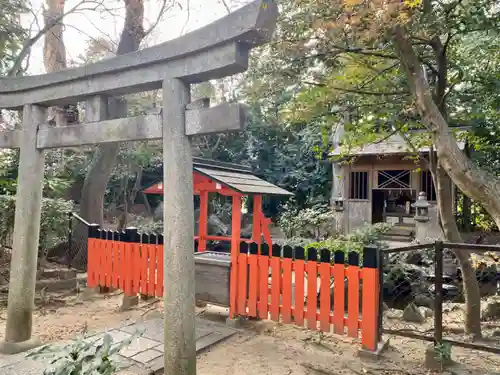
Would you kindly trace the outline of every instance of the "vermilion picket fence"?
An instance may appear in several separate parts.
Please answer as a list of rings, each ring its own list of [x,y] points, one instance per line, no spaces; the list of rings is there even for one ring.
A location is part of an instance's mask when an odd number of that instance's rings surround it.
[[[363,252],[363,262],[360,268],[360,258],[358,252],[348,252],[346,265],[344,252],[338,251],[332,254],[329,250],[323,249],[319,251],[313,248],[309,249],[273,246],[270,253],[266,244],[262,245],[259,256],[257,246],[241,243],[236,265],[237,269],[237,294],[235,306],[231,306],[231,312],[235,315],[280,321],[285,324],[293,323],[300,326],[306,325],[309,329],[348,335],[354,338],[361,336],[362,346],[371,350],[376,349],[378,341],[379,285],[378,253],[376,248],[365,248]]]
[[[87,283],[89,287],[104,286],[122,289],[125,295],[134,295],[141,294],[159,297],[163,296],[163,236],[157,235],[138,234],[136,229],[128,229],[124,232],[101,230],[95,227],[90,229],[88,249],[88,276]]]
[[[341,251],[332,252],[325,249],[305,248],[273,245],[271,249],[265,244],[240,242],[238,253],[233,257],[231,266],[230,315],[266,319],[304,326],[309,329],[335,333],[361,339],[362,347],[371,350],[376,350],[379,338],[380,289],[378,249],[370,247],[364,248],[362,264],[358,252],[345,253]],[[103,286],[122,289],[125,295],[141,294],[159,297],[163,296],[163,236],[139,234],[136,229],[129,228],[124,232],[101,230],[96,226],[91,226],[89,231],[88,254],[88,278],[87,283],[89,287]]]

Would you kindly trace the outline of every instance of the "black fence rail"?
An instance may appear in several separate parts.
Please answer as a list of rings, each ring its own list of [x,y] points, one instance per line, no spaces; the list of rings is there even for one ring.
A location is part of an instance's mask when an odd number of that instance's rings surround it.
[[[86,271],[88,259],[88,244],[89,226],[90,224],[78,215],[74,213],[72,213],[69,218],[68,243],[68,250],[66,258],[68,265],[79,270]]]
[[[88,251],[87,247],[88,243],[89,223],[75,213],[70,212],[68,215],[67,240],[62,242],[50,249],[48,251],[46,255],[48,261],[54,262],[68,266],[84,272],[87,270]]]
[[[500,354],[500,265],[500,246],[495,246],[436,242],[386,250],[382,251],[380,271],[383,276],[380,300],[384,302],[381,308],[382,323],[382,333],[433,342],[437,344],[446,343],[460,347]]]
[[[14,232],[10,231],[0,239],[0,247],[12,250],[13,240],[13,233]]]

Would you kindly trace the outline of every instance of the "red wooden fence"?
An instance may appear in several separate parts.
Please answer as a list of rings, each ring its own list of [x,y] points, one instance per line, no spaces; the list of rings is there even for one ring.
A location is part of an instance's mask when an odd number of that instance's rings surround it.
[[[124,232],[100,230],[96,228],[94,231],[90,231],[88,243],[88,276],[87,283],[89,287],[104,286],[122,289],[125,295],[131,296],[140,293],[146,295],[159,297],[163,296],[163,236],[151,235],[139,235],[135,229],[128,229]]]
[[[309,329],[348,335],[354,338],[361,336],[362,345],[367,349],[375,350],[378,342],[379,284],[378,256],[376,248],[365,248],[363,255],[363,267],[360,267],[359,253],[349,252],[346,266],[343,251],[336,251],[331,259],[331,251],[324,249],[319,251],[311,248],[306,251],[302,248],[281,247],[274,245],[269,257],[269,250],[265,244],[261,246],[261,252],[259,256],[257,246],[249,246],[245,243],[241,243],[237,264],[231,265],[237,268],[236,304],[230,307],[233,316],[235,315],[280,321],[285,324],[292,323],[301,326],[307,325]]]
[[[347,335],[357,339],[360,335],[363,348],[375,350],[378,342],[379,306],[380,285],[378,265],[378,253],[376,248],[364,248],[362,268],[359,255],[356,251],[348,253],[346,265],[344,252],[338,251],[332,254],[329,250],[304,249],[273,245],[270,253],[267,244],[240,242],[239,247],[240,253],[232,258],[230,316],[235,315],[280,321],[285,324],[291,323],[311,329]],[[122,289],[125,295],[142,294],[159,297],[163,296],[163,235],[139,235],[136,229],[128,229],[124,232],[100,230],[95,226],[90,228],[88,244],[88,287],[104,286]]]

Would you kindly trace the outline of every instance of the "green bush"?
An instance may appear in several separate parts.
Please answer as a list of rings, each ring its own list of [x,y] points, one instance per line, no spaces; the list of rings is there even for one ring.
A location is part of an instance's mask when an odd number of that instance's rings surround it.
[[[47,249],[52,247],[67,239],[68,233],[68,213],[72,211],[74,206],[72,201],[60,199],[42,198],[42,206],[39,247],[42,249]],[[0,195],[0,244],[4,244],[13,234],[15,213],[15,207],[16,197],[12,195]]]
[[[362,257],[362,251],[364,247],[369,245],[377,247],[381,249],[387,248],[387,244],[381,239],[382,234],[386,233],[391,228],[391,224],[382,223],[378,223],[373,225],[366,225],[350,234],[346,235],[331,236],[321,241],[313,241],[307,238],[293,237],[285,240],[279,243],[281,246],[288,245],[293,247],[300,246],[304,247],[306,256],[308,248],[314,248],[318,250],[323,249],[327,249],[333,252],[340,250],[347,254],[350,251],[358,252]]]
[[[128,347],[134,339],[142,336],[143,331],[137,331],[128,338],[115,344],[111,335],[107,333],[103,336],[102,344],[96,346],[85,333],[74,341],[62,346],[52,345],[46,345],[39,348],[27,355],[27,358],[46,360],[50,360],[50,368],[45,369],[42,375],[111,375],[116,373],[120,368],[117,356],[121,349]]]
[[[391,224],[382,223],[378,223],[373,225],[366,225],[347,235],[343,235],[335,237],[329,237],[323,241],[315,242],[306,245],[306,249],[313,247],[317,249],[327,249],[331,251],[335,251],[340,250],[346,253],[352,251],[361,252],[365,246],[371,245],[380,248],[385,248],[387,245],[381,239],[382,234],[386,233],[391,227]]]
[[[310,208],[298,210],[291,204],[285,204],[283,207],[283,212],[278,220],[279,225],[287,237],[297,237],[318,239],[327,233],[330,226],[333,222],[334,214],[328,206],[323,204],[318,204]]]
[[[148,218],[141,216],[130,215],[130,218],[128,222],[127,227],[133,227],[137,228],[139,232],[143,233],[154,234],[163,234],[163,228],[164,228],[162,220],[155,220],[152,218]]]

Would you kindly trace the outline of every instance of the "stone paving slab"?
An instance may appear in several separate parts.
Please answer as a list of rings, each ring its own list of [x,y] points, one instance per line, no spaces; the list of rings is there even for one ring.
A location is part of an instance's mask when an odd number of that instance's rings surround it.
[[[131,337],[136,331],[144,331],[143,335],[134,339],[130,345],[122,350],[116,359],[120,364],[121,369],[116,375],[135,374],[139,375],[158,372],[163,369],[164,324],[163,319],[153,319],[144,322],[132,323],[106,332],[112,336],[114,344]],[[196,350],[199,352],[234,334],[239,331],[222,324],[202,319],[197,316],[196,323]],[[14,355],[0,357],[0,375],[40,375],[49,361],[26,359],[27,352]],[[102,344],[104,332],[86,338],[96,346]]]

